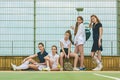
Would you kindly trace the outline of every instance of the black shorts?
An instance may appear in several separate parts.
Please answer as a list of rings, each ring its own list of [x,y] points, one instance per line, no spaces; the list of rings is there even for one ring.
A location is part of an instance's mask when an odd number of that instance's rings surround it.
[[[67,56],[68,54],[68,48],[64,48],[64,50],[66,54]],[[61,48],[60,51],[61,52],[63,52]]]
[[[95,52],[99,50],[99,51],[103,51],[102,44],[102,39],[101,42],[101,46],[99,48],[98,44],[98,40],[94,40],[93,42],[93,46],[92,47],[91,52]]]

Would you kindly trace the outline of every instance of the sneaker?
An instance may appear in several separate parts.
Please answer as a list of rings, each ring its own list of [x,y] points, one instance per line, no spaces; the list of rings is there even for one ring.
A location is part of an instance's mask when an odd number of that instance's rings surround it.
[[[63,68],[60,68],[60,71],[63,71]]]
[[[14,71],[18,70],[16,69],[16,65],[15,65],[11,63],[11,65]]]
[[[44,71],[50,71],[50,68],[48,67],[46,68],[41,69]]]
[[[73,71],[79,71],[79,69],[77,68],[73,68]]]
[[[83,71],[87,69],[85,67],[81,67],[78,69],[82,71],[83,69]]]
[[[100,71],[101,71],[103,67],[102,63],[101,62],[98,66]]]
[[[101,63],[95,68],[91,70],[95,71],[101,71],[103,67]]]

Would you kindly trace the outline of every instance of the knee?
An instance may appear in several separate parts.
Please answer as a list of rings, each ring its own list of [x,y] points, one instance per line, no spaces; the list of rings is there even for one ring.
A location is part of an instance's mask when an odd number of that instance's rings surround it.
[[[75,54],[75,58],[78,58],[78,56],[79,55]]]
[[[60,58],[63,58],[63,54],[60,54]]]
[[[48,60],[51,59],[47,56],[43,58],[46,60]]]
[[[30,68],[32,68],[32,65],[30,64],[27,66]]]
[[[96,54],[101,55],[101,51],[97,51],[99,52]]]
[[[94,57],[94,52],[91,52],[91,57]]]

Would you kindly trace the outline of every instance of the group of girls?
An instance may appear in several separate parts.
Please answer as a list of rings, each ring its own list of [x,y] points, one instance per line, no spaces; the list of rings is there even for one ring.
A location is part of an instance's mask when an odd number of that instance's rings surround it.
[[[60,41],[60,47],[61,47],[60,51],[60,55],[58,55],[57,48],[57,46],[53,45],[51,49],[51,53],[48,54],[45,50],[44,48],[44,44],[39,42],[38,47],[40,51],[38,53],[28,57],[24,59],[21,65],[19,66],[17,66],[13,64],[11,64],[14,70],[25,69],[31,68],[35,70],[39,70],[56,71],[63,70],[63,58],[68,58],[73,57],[74,59],[74,66],[73,70],[76,71],[80,70],[84,70],[86,69],[84,65],[84,45],[86,41],[86,37],[85,28],[83,24],[83,20],[84,21],[82,16],[78,16],[77,19],[76,25],[71,27],[74,31],[74,35],[75,37],[73,42],[72,39],[72,35],[70,30],[67,30],[64,35],[64,39],[63,37]],[[93,43],[91,51],[91,56],[94,61],[95,62],[97,63],[97,67],[92,70],[101,70],[103,68],[101,60],[101,51],[103,50],[102,47],[102,38],[103,30],[102,25],[100,21],[96,15],[91,15],[91,19],[89,27],[92,28],[93,34]],[[40,62],[39,63],[33,60],[34,57],[36,57],[38,56]],[[75,48],[73,53],[71,50],[72,43],[74,43]],[[78,61],[79,60],[80,64],[79,62],[80,66],[78,67],[77,68]]]

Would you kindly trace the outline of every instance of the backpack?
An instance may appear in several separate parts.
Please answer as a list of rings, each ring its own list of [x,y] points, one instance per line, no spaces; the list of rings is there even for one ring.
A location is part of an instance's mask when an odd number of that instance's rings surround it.
[[[64,61],[64,65],[63,70],[66,71],[73,71],[73,67],[68,58],[65,58]]]
[[[91,34],[90,29],[86,28],[85,30],[86,36],[86,41],[90,38]]]

